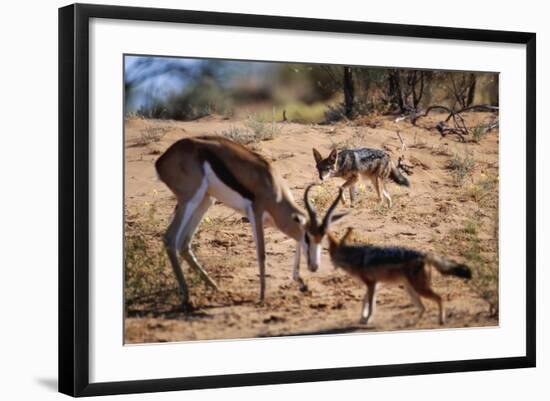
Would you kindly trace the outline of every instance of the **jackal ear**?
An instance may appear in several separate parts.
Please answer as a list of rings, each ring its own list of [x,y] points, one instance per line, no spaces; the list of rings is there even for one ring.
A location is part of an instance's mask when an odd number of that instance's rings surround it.
[[[293,220],[303,226],[305,226],[307,223],[306,217],[297,213],[293,213],[291,216]]]
[[[342,244],[344,244],[348,241],[352,234],[353,230],[353,228],[352,227],[348,227],[345,233],[340,240],[341,245]]]
[[[314,148],[312,148],[314,158],[316,162],[316,163],[320,163],[323,159],[322,156],[319,151],[318,151]]]
[[[331,162],[329,163],[334,163],[336,162],[337,154],[337,149],[333,149],[330,154],[329,153],[328,160]]]

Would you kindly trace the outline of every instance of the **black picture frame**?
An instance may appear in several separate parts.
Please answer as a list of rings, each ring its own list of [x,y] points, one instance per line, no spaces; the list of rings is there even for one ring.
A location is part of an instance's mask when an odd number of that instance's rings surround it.
[[[227,387],[411,375],[535,367],[536,361],[536,329],[535,300],[536,262],[535,258],[536,236],[535,172],[536,114],[536,34],[532,33],[347,21],[256,15],[97,5],[74,4],[59,9],[59,295],[59,391],[72,396],[83,396]],[[526,234],[526,355],[519,357],[467,360],[389,365],[223,375],[95,383],[89,382],[89,193],[89,70],[89,22],[91,18],[151,21],[260,28],[445,39],[522,44],[526,46],[526,148],[527,152],[526,179]]]

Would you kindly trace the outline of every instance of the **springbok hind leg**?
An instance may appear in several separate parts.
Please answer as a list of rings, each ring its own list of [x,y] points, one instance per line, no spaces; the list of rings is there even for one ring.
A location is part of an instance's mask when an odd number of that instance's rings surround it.
[[[190,266],[192,268],[197,272],[205,283],[214,289],[219,290],[219,288],[215,281],[211,279],[207,272],[205,271],[196,258],[191,248],[191,242],[197,228],[209,207],[213,204],[213,199],[207,195],[198,205],[185,228],[182,237],[182,242],[180,246],[182,256]]]
[[[190,308],[188,288],[186,283],[181,265],[179,261],[177,253],[184,241],[184,239],[189,231],[189,222],[195,218],[197,209],[199,209],[205,200],[206,186],[202,184],[192,198],[186,201],[180,199],[177,206],[172,220],[165,234],[164,239],[167,253],[178,282],[181,294],[182,304],[184,308],[188,309]],[[201,216],[205,213],[206,207]]]
[[[184,206],[178,205],[175,210],[173,218],[164,236],[165,247],[179,286],[182,305],[186,308],[190,307],[188,290],[177,252],[178,246],[178,234],[180,231],[180,227],[184,224],[185,212],[186,207]]]

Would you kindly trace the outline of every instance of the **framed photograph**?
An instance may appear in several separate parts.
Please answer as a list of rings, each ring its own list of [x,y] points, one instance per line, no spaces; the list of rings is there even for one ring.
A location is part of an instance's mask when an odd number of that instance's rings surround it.
[[[191,11],[77,4],[59,9],[59,391],[74,396],[85,396],[531,367],[535,366],[535,33],[531,33]]]

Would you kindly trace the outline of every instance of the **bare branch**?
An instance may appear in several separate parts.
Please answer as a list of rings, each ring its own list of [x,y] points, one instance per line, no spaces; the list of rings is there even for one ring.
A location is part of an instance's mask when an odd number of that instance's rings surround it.
[[[399,131],[396,131],[396,133],[400,141],[402,146],[401,145],[401,150],[403,153],[406,149],[406,145],[402,137],[401,136]]]

